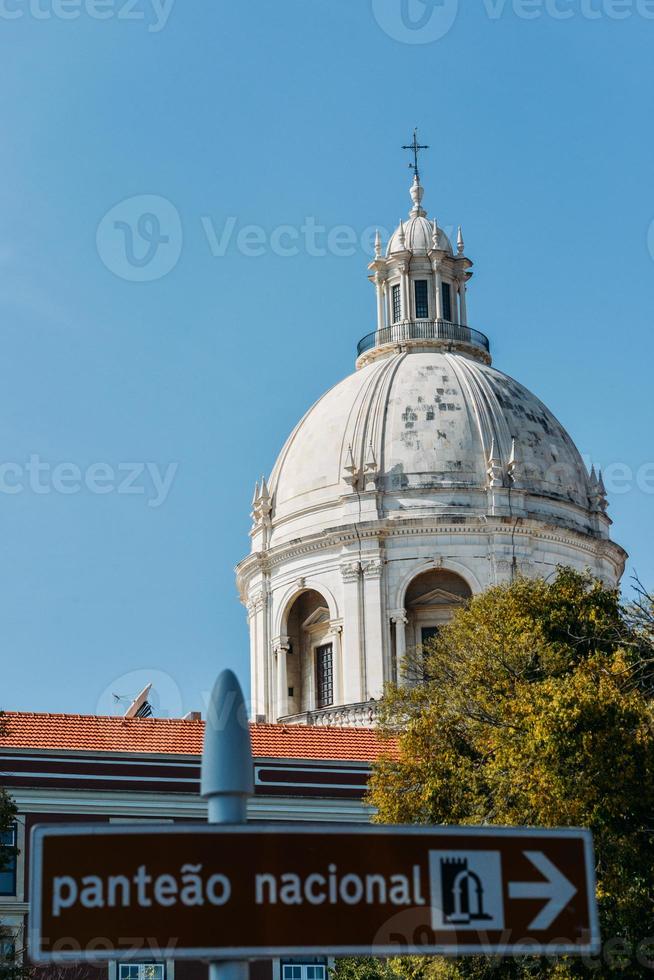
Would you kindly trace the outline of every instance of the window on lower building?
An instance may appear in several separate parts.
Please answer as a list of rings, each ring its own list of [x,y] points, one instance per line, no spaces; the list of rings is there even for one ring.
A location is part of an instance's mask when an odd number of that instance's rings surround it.
[[[393,323],[398,323],[401,319],[401,298],[400,285],[398,284],[392,287],[392,313]]]
[[[333,704],[333,649],[332,644],[326,644],[316,648],[316,706],[320,708],[329,706]],[[295,980],[295,978],[290,978],[290,980]]]
[[[452,301],[451,284],[443,282],[441,285],[443,314],[443,318],[448,321],[452,321]]]
[[[166,968],[164,963],[151,963],[147,964],[139,963],[118,964],[118,980],[165,980],[166,976]]]
[[[327,968],[325,963],[315,963],[311,964],[305,963],[291,963],[287,962],[281,964],[281,980],[326,980],[327,976]]]
[[[415,313],[416,319],[427,319],[429,316],[428,291],[428,282],[425,280],[416,280],[414,284],[415,300]]]
[[[5,896],[12,896],[16,895],[16,869],[17,863],[16,859],[17,827],[15,823],[10,830],[0,833],[0,845],[13,850],[13,855],[5,862],[0,870],[0,895]]]

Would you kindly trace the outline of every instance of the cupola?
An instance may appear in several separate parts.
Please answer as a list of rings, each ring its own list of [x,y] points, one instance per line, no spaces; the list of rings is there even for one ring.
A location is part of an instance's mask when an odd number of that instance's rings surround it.
[[[416,171],[410,190],[412,205],[407,218],[403,219],[390,237],[384,254],[380,235],[376,237],[375,256],[369,267],[371,282],[375,285],[377,294],[377,330],[360,343],[361,367],[383,353],[389,344],[405,343],[461,350],[487,363],[491,362],[487,337],[468,326],[466,291],[473,263],[466,255],[462,231],[459,226],[456,252],[448,236],[435,218],[430,219],[422,205],[424,190]]]

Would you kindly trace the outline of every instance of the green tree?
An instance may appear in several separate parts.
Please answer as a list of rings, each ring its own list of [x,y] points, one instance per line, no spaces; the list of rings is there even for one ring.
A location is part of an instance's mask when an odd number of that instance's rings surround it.
[[[562,568],[553,582],[522,580],[490,590],[470,601],[430,644],[423,657],[407,662],[414,684],[388,690],[384,703],[383,727],[398,739],[399,755],[375,765],[369,801],[377,807],[379,822],[587,826],[593,831],[596,852],[599,904],[604,945],[603,956],[592,964],[575,958],[552,962],[534,958],[414,961],[415,976],[452,978],[523,977],[642,977],[654,969],[654,714],[651,598],[643,591],[637,608],[622,609],[618,594],[586,576]]]

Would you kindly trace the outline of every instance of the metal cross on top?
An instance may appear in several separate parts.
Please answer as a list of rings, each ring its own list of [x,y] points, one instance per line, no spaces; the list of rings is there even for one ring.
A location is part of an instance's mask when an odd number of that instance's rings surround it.
[[[419,151],[429,149],[429,146],[425,145],[421,145],[418,143],[417,128],[414,130],[412,143],[402,147],[403,150],[411,150],[414,155],[414,162],[409,164],[409,166],[414,172],[415,176],[419,181],[419,176],[418,155]]]

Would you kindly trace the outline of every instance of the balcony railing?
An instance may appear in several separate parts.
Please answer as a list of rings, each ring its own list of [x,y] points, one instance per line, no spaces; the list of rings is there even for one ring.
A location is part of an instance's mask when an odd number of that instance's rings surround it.
[[[378,719],[379,703],[374,701],[342,706],[330,706],[279,719],[279,723],[287,725],[306,725],[320,727],[374,727]]]
[[[459,344],[465,344],[480,348],[488,353],[490,349],[490,344],[488,339],[483,333],[465,326],[441,319],[433,321],[402,321],[369,334],[360,341],[357,348],[357,357],[374,348],[393,343],[401,343],[405,341],[434,340],[441,340]]]

